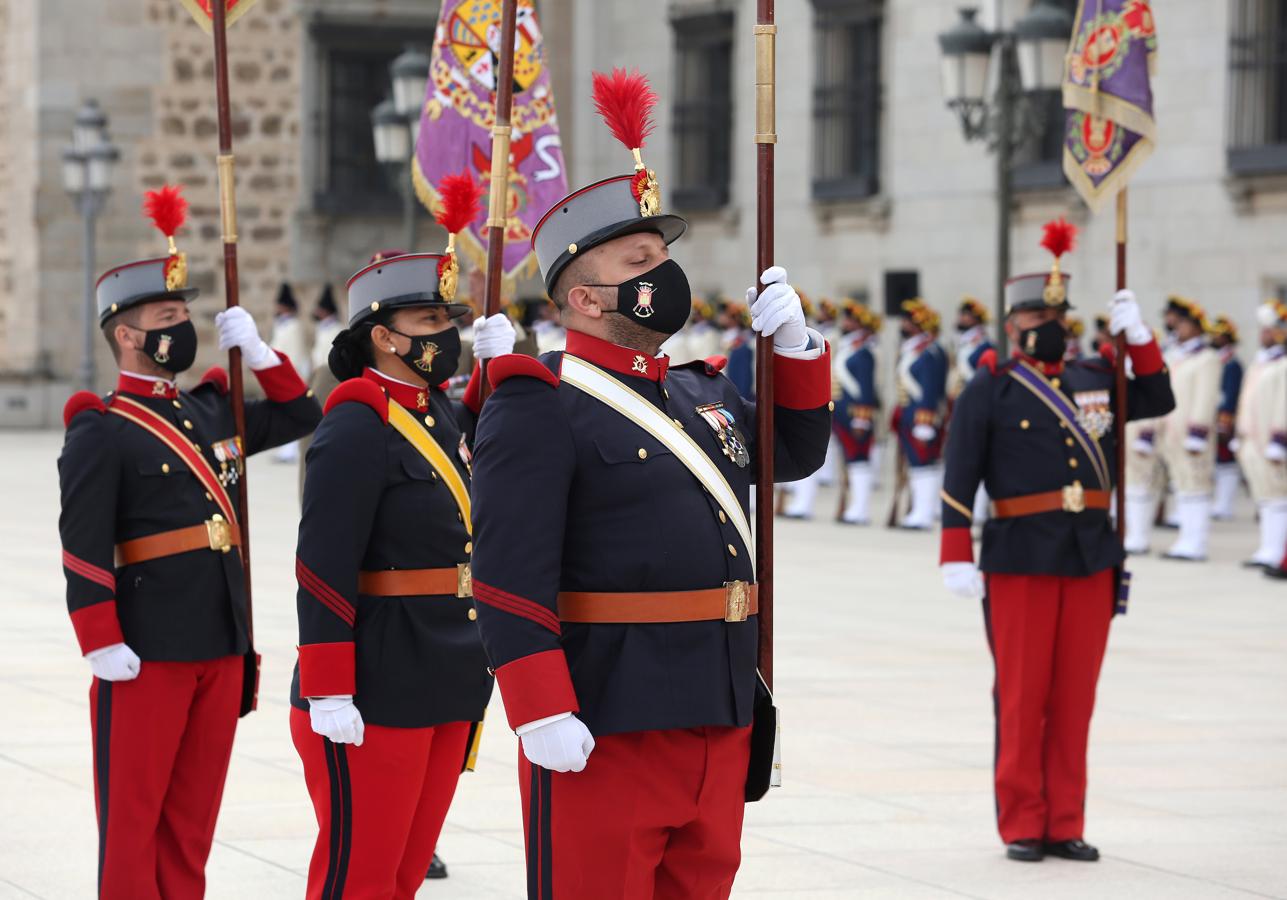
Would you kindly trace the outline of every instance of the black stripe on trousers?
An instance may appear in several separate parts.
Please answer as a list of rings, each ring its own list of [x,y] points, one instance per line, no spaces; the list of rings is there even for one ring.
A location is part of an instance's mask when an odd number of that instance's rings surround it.
[[[550,799],[552,776],[549,770],[533,765],[530,767],[529,806],[527,829],[527,856],[528,900],[552,900],[553,892]]]
[[[98,892],[101,897],[104,866],[105,862],[109,807],[110,747],[112,708],[112,681],[97,679],[97,700],[94,755],[98,808],[99,845],[98,850]]]
[[[352,818],[352,797],[350,773],[347,758],[346,746],[323,737],[323,742],[330,788],[330,825],[328,867],[322,893],[323,900],[334,900],[343,896],[351,850]]]

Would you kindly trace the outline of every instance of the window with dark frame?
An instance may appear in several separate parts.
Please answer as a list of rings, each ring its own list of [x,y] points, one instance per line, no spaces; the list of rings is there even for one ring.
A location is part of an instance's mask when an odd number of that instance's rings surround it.
[[[879,192],[879,146],[882,97],[881,71],[882,63],[883,0],[813,0],[815,68],[813,95],[814,147],[811,193],[815,201],[854,200],[874,196]]]
[[[722,207],[728,203],[731,177],[732,84],[734,15],[731,11],[676,17],[671,22],[675,37],[676,92],[673,106],[672,127],[676,157],[675,182],[672,192],[674,205],[681,210],[710,210]]]
[[[1287,172],[1287,7],[1279,0],[1233,0],[1231,12],[1230,43],[1229,112],[1227,158],[1228,169],[1235,175],[1255,175]]]
[[[392,95],[389,67],[393,59],[405,49],[409,35],[432,33],[433,22],[404,23],[396,27],[384,26],[371,27],[352,23],[318,22],[310,28],[318,63],[319,89],[315,136],[318,141],[318,164],[314,179],[314,209],[329,213],[384,213],[399,210],[402,202],[399,190],[383,167],[376,161],[372,132],[371,113],[376,105]]]
[[[1035,190],[1057,188],[1067,184],[1062,167],[1066,122],[1061,87],[1049,90],[1028,92],[1028,101],[1032,114],[1039,116],[1039,130],[1022,141],[1016,149],[1012,167],[1013,187],[1017,190]],[[1078,0],[1057,0],[1071,18],[1076,19]]]

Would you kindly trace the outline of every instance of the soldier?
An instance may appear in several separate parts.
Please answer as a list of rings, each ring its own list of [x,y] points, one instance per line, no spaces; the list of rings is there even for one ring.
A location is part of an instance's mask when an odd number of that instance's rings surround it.
[[[339,319],[331,285],[327,283],[324,287],[313,314],[314,324],[314,338],[312,356],[312,370],[315,372],[328,369],[327,363],[332,343],[343,327]]]
[[[714,324],[715,310],[709,301],[699,296],[694,298],[692,316],[689,328],[688,349],[692,361],[705,360],[720,353],[720,333]]]
[[[949,441],[942,514],[941,561],[945,584],[955,595],[982,600],[985,623],[995,665],[994,704],[996,711],[995,793],[999,831],[1011,860],[1038,861],[1048,854],[1087,862],[1098,858],[1098,851],[1083,840],[1087,739],[1096,685],[1117,595],[1115,572],[1125,556],[1107,515],[1114,477],[1114,377],[1111,361],[1100,358],[1065,363],[1064,315],[1069,306],[1066,276],[1059,271],[1058,258],[1072,246],[1074,230],[1061,221],[1047,226],[1045,245],[1057,259],[1050,273],[1020,276],[1008,282],[1006,331],[1016,352],[1005,364],[989,358],[958,401]],[[1128,387],[1129,416],[1158,416],[1174,405],[1162,357],[1130,291],[1122,291],[1111,305],[1111,333],[1125,333],[1134,376]],[[984,526],[980,563],[974,565],[969,502],[981,480],[986,483],[996,511]]]
[[[981,357],[994,346],[985,327],[991,321],[987,308],[975,298],[968,296],[961,301],[956,321],[957,337],[956,352],[952,373],[949,379],[949,398],[954,400],[973,377]]]
[[[174,187],[149,193],[145,208],[169,240],[170,255],[124,264],[105,271],[96,285],[99,320],[120,372],[117,390],[103,399],[89,392],[76,393],[65,406],[66,440],[58,465],[61,489],[60,532],[69,611],[78,641],[94,675],[90,696],[95,794],[99,830],[98,897],[128,900],[200,896],[238,716],[250,710],[258,675],[251,647],[235,488],[246,457],[311,432],[322,413],[288,358],[270,349],[243,308],[230,309],[215,316],[220,348],[238,347],[268,399],[246,404],[244,445],[235,432],[226,371],[212,367],[191,391],[177,389],[175,377],[193,365],[199,341],[187,307],[199,292],[188,286],[186,256],[177,251],[172,237],[182,224],[187,205]]]
[[[869,503],[873,482],[871,454],[881,407],[876,380],[878,370],[877,339],[882,323],[881,317],[862,304],[848,299],[844,305],[843,335],[838,348],[834,369],[834,384],[839,388],[840,396],[833,414],[832,429],[843,450],[846,467],[845,505],[839,519],[846,524],[866,525],[870,523]]]
[[[1257,309],[1261,347],[1247,373],[1237,411],[1234,448],[1259,512],[1260,547],[1244,565],[1269,569],[1278,565],[1287,544],[1287,344],[1287,303],[1270,299]]]
[[[1215,478],[1215,495],[1211,518],[1218,520],[1229,520],[1233,518],[1233,506],[1241,479],[1241,473],[1234,453],[1230,445],[1234,437],[1236,415],[1243,376],[1243,367],[1237,356],[1238,333],[1235,324],[1224,315],[1217,317],[1212,327],[1211,346],[1219,353],[1222,364],[1219,405],[1217,412],[1217,440]]]
[[[1107,316],[1098,313],[1093,319],[1095,331],[1092,340],[1091,354],[1098,354],[1102,355],[1106,346],[1111,346],[1113,342],[1112,336],[1109,331],[1109,321]]]
[[[413,898],[434,856],[435,844],[492,690],[471,596],[470,445],[479,398],[477,372],[463,404],[448,399],[441,387],[457,370],[462,340],[453,320],[470,309],[455,298],[456,256],[448,254],[402,254],[372,262],[349,279],[349,327],[335,341],[328,363],[341,384],[333,391],[309,453],[297,554],[299,657],[291,692],[291,730],[320,826],[307,877],[309,900],[336,896]],[[483,360],[513,351],[515,331],[506,314],[498,314],[474,323],[474,357]],[[458,198],[444,185],[445,223],[461,229],[472,219],[468,202],[456,218]],[[430,877],[447,874],[440,861]]]
[[[1156,444],[1174,490],[1179,532],[1177,540],[1163,556],[1168,559],[1187,561],[1206,560],[1214,481],[1216,423],[1220,394],[1221,363],[1219,355],[1206,341],[1207,323],[1205,312],[1196,302],[1173,296],[1168,306],[1175,315],[1174,345],[1166,356],[1177,407],[1158,425]]]
[[[662,341],[683,325],[692,306],[688,278],[666,249],[687,227],[683,219],[660,213],[656,174],[641,165],[637,172],[597,182],[564,198],[539,221],[532,239],[545,282],[569,329],[566,353],[495,359],[488,371],[496,389],[479,418],[474,487],[475,522],[474,587],[483,639],[494,667],[509,723],[521,738],[520,779],[527,833],[528,891],[531,898],[727,898],[738,866],[756,680],[757,604],[747,511],[756,452],[755,409],[720,371],[720,361],[675,367],[656,355]],[[763,293],[748,292],[754,333],[773,337],[776,480],[796,480],[821,465],[829,433],[830,362],[824,343],[805,323],[799,301],[779,266],[762,273]],[[643,81],[617,72],[611,81],[596,75],[596,91]],[[619,139],[638,150],[641,128],[613,127]]]
[[[1073,362],[1083,358],[1083,352],[1081,344],[1081,340],[1085,332],[1085,323],[1081,318],[1074,316],[1066,316],[1066,349],[1064,358],[1066,362]]]
[[[305,382],[309,381],[312,369],[312,357],[303,324],[298,316],[298,305],[290,285],[282,281],[274,306],[274,317],[269,342],[290,358],[298,361],[298,372]],[[289,463],[297,462],[299,455],[299,442],[291,441],[274,450],[273,459],[278,462]]]
[[[903,339],[897,363],[899,402],[893,413],[892,428],[897,434],[902,455],[908,467],[911,492],[911,508],[899,525],[904,529],[927,530],[933,527],[942,474],[939,465],[942,448],[941,432],[948,366],[946,355],[934,338],[939,318],[920,298],[904,301],[901,307],[901,331]]]
[[[738,392],[744,399],[754,399],[754,335],[751,328],[752,315],[747,305],[724,297],[720,303],[719,323],[721,331],[721,352],[726,360],[726,375],[732,381]]]

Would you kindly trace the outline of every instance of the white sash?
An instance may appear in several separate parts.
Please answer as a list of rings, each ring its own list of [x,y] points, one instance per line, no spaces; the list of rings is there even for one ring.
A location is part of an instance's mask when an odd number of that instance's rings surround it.
[[[565,352],[561,370],[561,381],[569,384],[601,402],[642,428],[674,454],[710,493],[739,532],[753,565],[754,561],[754,545],[749,524],[734,492],[722,473],[702,448],[670,418],[630,388],[601,370]]]

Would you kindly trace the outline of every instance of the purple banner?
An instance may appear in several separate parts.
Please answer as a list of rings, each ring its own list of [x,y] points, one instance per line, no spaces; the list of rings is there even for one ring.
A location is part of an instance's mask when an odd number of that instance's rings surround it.
[[[1151,78],[1157,46],[1155,24],[1148,0],[1080,0],[1066,63],[1063,100],[1067,115],[1063,162],[1065,174],[1092,210],[1097,210],[1105,200],[1116,195],[1154,147],[1155,132]]]
[[[501,0],[445,0],[435,32],[429,81],[416,146],[413,175],[418,196],[427,208],[434,209],[439,201],[434,187],[444,176],[468,170],[486,187],[490,178],[496,78],[499,68]],[[544,63],[542,38],[532,0],[518,0],[511,144],[503,268],[506,281],[534,272],[537,263],[531,246],[532,230],[545,212],[568,192],[549,72]],[[485,260],[487,241],[481,219],[460,235],[457,246],[479,265]]]

